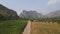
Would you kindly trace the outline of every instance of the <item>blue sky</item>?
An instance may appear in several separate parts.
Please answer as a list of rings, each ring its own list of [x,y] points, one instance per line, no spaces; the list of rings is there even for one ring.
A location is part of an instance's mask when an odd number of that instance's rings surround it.
[[[60,8],[60,0],[0,0],[0,4],[1,4],[9,8],[15,10],[19,15],[22,11],[23,10],[36,10],[36,11],[41,13],[46,14],[52,11],[59,10]]]

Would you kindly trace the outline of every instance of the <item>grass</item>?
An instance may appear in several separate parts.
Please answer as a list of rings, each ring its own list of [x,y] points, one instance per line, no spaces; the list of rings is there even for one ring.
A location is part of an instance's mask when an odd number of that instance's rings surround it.
[[[60,34],[60,24],[56,24],[52,23],[53,24],[48,23],[36,22],[32,22],[31,25],[31,31],[30,29],[31,33],[32,34]]]
[[[22,20],[18,19],[20,20],[12,20],[0,21],[0,34],[22,34],[23,31],[27,23],[27,20],[21,19]]]

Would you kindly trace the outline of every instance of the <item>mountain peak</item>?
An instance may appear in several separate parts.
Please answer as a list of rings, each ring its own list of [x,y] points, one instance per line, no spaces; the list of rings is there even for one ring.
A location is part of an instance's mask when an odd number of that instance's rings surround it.
[[[23,10],[21,14],[20,15],[21,18],[25,18],[32,19],[30,18],[35,19],[43,17],[42,16],[42,14],[37,12],[38,11],[29,11]]]

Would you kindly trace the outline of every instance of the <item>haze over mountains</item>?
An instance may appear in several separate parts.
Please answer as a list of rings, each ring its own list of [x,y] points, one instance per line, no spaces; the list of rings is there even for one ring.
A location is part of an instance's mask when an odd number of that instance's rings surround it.
[[[60,17],[60,10],[56,10],[58,11],[51,12],[47,14],[47,17],[51,18],[54,17]]]
[[[48,13],[47,15],[42,15],[44,14],[39,13],[36,11],[29,11],[23,10],[23,11],[20,15],[20,17],[25,18],[36,18],[34,19],[39,18],[48,18],[46,17],[51,18],[60,17],[60,10]]]
[[[60,17],[60,10],[54,11],[53,13],[53,11],[47,14],[48,15],[43,15],[43,14],[36,12],[38,11],[34,11],[30,10],[32,11],[23,10],[19,17],[22,18],[36,18],[34,19],[39,18],[46,18],[46,17],[50,18],[54,17],[52,18],[56,17]],[[8,19],[13,19],[14,17],[14,19],[19,16],[17,15],[16,11],[13,10],[6,7],[1,4],[0,5],[0,20],[1,18]]]
[[[23,10],[23,11],[20,15],[20,17],[25,18],[41,18],[42,16],[42,14],[41,13],[37,13],[37,11],[29,11]]]

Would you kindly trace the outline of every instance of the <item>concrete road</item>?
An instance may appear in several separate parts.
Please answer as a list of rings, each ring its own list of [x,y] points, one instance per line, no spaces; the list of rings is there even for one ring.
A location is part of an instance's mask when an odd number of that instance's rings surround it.
[[[28,21],[28,23],[25,29],[24,30],[23,34],[30,34],[30,27],[31,21]]]

